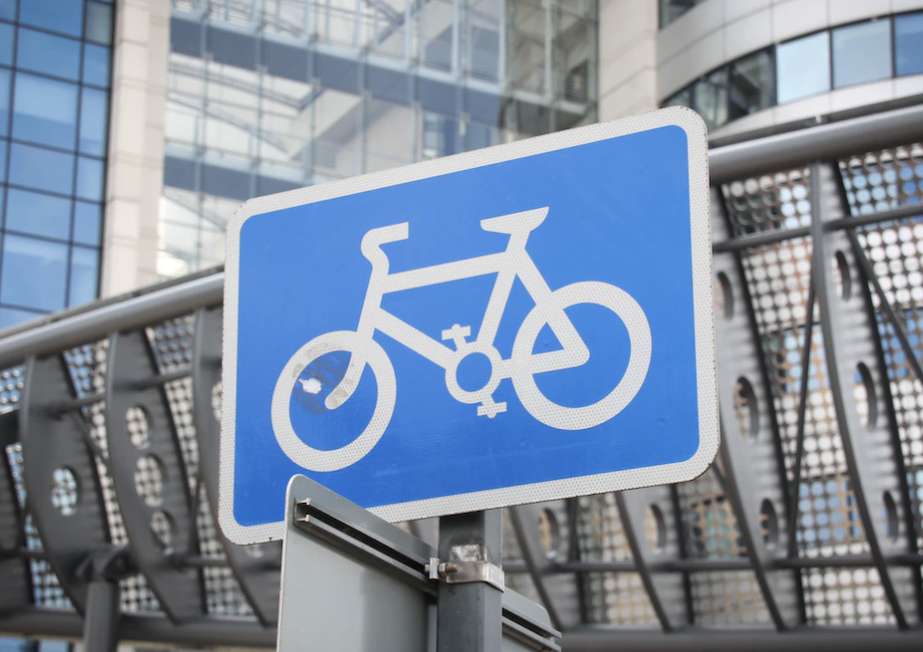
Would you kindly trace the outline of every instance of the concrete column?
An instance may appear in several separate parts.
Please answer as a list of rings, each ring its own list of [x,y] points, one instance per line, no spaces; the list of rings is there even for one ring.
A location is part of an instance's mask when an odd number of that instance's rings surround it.
[[[657,0],[606,0],[599,3],[599,120],[609,120],[657,109],[657,48],[658,14]]]
[[[118,0],[116,10],[108,170],[100,296],[110,296],[130,291],[155,282],[159,208],[163,180],[164,127],[169,36],[170,3],[162,0]]]

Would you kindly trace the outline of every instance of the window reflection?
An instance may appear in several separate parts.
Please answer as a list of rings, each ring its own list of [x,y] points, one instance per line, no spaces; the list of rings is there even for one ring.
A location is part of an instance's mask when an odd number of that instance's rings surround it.
[[[94,299],[97,293],[104,173],[108,124],[112,23],[115,8],[112,0],[0,0],[0,20],[19,21],[18,25],[0,21],[0,329],[41,314]],[[84,246],[73,254],[74,245]]]
[[[776,51],[777,91],[778,103],[785,103],[830,90],[830,70],[829,33],[822,32],[817,34],[779,45]]]
[[[73,241],[82,244],[95,246],[99,246],[100,242],[100,233],[102,220],[101,215],[102,210],[100,204],[93,204],[81,201],[76,201],[74,206]]]
[[[23,73],[16,73],[13,130],[13,138],[64,149],[73,149],[75,143],[76,131],[78,87],[73,84],[58,81]]]
[[[20,22],[78,38],[82,34],[83,20],[83,2],[72,0],[28,0],[20,2]]]
[[[894,22],[895,48],[896,57],[895,66],[897,76],[923,74],[923,13],[918,13],[895,17]]]
[[[28,29],[20,28],[18,36],[17,49],[17,66],[26,69],[58,77],[77,80],[79,74],[80,56],[80,43],[77,41]]]
[[[37,147],[14,143],[10,147],[9,181],[13,184],[54,193],[68,193],[73,186],[74,156]]]
[[[727,84],[728,78],[726,69],[722,69],[713,73],[696,85],[693,99],[695,108],[702,117],[709,129],[713,129],[726,123],[728,119],[728,91]]]
[[[45,311],[52,311],[64,309],[66,295],[68,246],[47,241],[6,233],[3,239],[2,270],[0,274],[0,295],[5,303],[24,308]]]
[[[688,11],[705,0],[660,0],[660,8],[659,21],[661,29],[666,27]]]
[[[80,247],[73,247],[71,254],[71,263],[70,280],[68,292],[68,306],[78,305],[92,301],[97,295],[99,255],[97,250]]]
[[[595,1],[539,2],[532,0],[390,0],[379,2],[324,0],[303,4],[311,16],[301,15],[301,4],[294,3],[284,22],[262,2],[242,0],[232,26],[228,15],[210,15],[203,43],[202,16],[174,6],[171,28],[163,194],[158,269],[166,277],[221,262],[224,226],[239,201],[255,196],[388,168],[580,124],[594,116]],[[311,24],[313,41],[339,46],[299,48],[276,40],[277,33],[303,38],[305,24]],[[240,30],[242,20],[260,29]]]
[[[70,239],[70,227],[71,201],[67,199],[11,188],[7,191],[6,218],[5,226],[9,230],[63,240]]]
[[[731,65],[730,80],[730,112],[729,119],[734,120],[771,106],[773,102],[773,69],[771,52],[765,51],[741,59]]]
[[[891,74],[891,28],[890,21],[880,20],[834,29],[832,42],[834,89],[889,78]]]
[[[84,50],[83,69],[82,78],[84,83],[100,86],[108,86],[110,74],[110,52],[108,48],[98,46],[90,44],[84,44]]]
[[[0,67],[0,136],[6,136],[9,120],[9,105],[10,95],[9,91],[10,87],[11,77],[10,71]]]
[[[4,23],[0,23],[0,64],[5,65],[11,65],[13,57],[14,29],[12,25]]]

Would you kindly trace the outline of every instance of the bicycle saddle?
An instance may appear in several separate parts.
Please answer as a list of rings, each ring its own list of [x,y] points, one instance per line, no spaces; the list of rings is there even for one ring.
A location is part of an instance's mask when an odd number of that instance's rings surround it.
[[[490,232],[509,234],[530,232],[539,226],[544,220],[549,209],[547,206],[542,208],[491,218],[481,220],[480,224],[483,230]]]

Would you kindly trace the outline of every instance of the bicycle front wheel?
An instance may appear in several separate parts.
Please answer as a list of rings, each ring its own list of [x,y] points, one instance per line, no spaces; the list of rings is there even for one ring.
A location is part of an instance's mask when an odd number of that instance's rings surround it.
[[[523,363],[513,364],[512,379],[517,396],[527,411],[541,423],[560,430],[584,430],[604,423],[618,414],[633,400],[645,380],[650,362],[652,347],[649,323],[639,304],[625,291],[615,286],[600,282],[589,281],[575,283],[556,290],[541,311],[538,305],[529,313],[518,331],[513,347],[512,358]],[[625,373],[614,389],[601,400],[583,407],[568,407],[557,404],[546,398],[538,387],[528,361],[532,355],[537,337],[547,322],[542,315],[580,304],[596,304],[611,310],[622,320],[627,329],[631,347],[629,360]]]
[[[371,339],[362,339],[355,331],[334,331],[314,338],[299,349],[286,364],[276,384],[272,398],[271,417],[274,434],[282,450],[296,464],[311,471],[328,472],[343,469],[359,461],[371,451],[381,438],[391,419],[396,400],[396,383],[393,367],[387,355],[378,343]],[[323,355],[343,350],[367,364],[374,374],[377,386],[377,400],[372,416],[368,424],[358,436],[345,446],[330,450],[314,448],[303,441],[296,433],[291,421],[290,404],[293,390],[303,370]],[[355,388],[342,386],[350,380],[345,377],[333,391],[347,394],[339,408],[347,403]],[[321,380],[311,379],[315,382],[320,390]],[[357,384],[361,377],[361,372],[356,379]]]

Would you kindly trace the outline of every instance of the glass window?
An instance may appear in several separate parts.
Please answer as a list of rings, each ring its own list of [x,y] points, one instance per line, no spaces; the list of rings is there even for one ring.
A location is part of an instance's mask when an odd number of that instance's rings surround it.
[[[0,306],[0,329],[4,329],[35,318],[41,316],[41,313]],[[0,650],[7,652],[23,652],[27,649],[25,647],[13,648],[11,647],[7,648],[2,646],[2,641],[0,641]]]
[[[78,243],[94,246],[99,246],[101,233],[101,215],[102,211],[100,205],[79,201],[75,201],[73,233],[73,240]]]
[[[728,94],[727,81],[728,77],[726,69],[720,69],[694,85],[694,108],[701,115],[709,129],[714,129],[726,123],[728,119]]]
[[[5,234],[3,242],[2,272],[0,272],[0,294],[5,302],[16,306],[38,310],[51,311],[64,309],[67,275],[68,245],[11,234]]]
[[[71,253],[71,270],[68,300],[68,306],[80,305],[94,300],[97,296],[99,256],[98,250],[75,246]]]
[[[21,5],[20,22],[76,37],[81,37],[83,24],[83,2],[79,0],[29,0]]]
[[[101,3],[90,1],[87,4],[86,15],[85,38],[88,40],[107,45],[111,43],[112,25],[112,7]]]
[[[896,72],[898,76],[918,74],[923,74],[923,13],[894,17],[895,48],[896,56]]]
[[[73,155],[66,154],[20,144],[12,143],[11,148],[9,178],[10,183],[36,189],[68,194],[73,185],[74,159]]]
[[[64,149],[73,149],[75,145],[76,131],[78,86],[72,84],[17,72],[15,91],[13,131],[14,138]]]
[[[103,188],[104,168],[102,160],[79,157],[78,162],[76,195],[80,198],[95,201],[101,201]]]
[[[83,72],[83,82],[90,84],[106,87],[110,86],[110,52],[108,48],[98,46],[90,44],[85,44],[84,49]]]
[[[691,96],[692,92],[691,87],[688,87],[679,92],[667,99],[662,103],[662,107],[679,106],[692,107],[692,103]]]
[[[6,178],[7,147],[8,147],[6,140],[0,140],[0,180],[5,180]]]
[[[6,136],[9,119],[9,91],[11,78],[12,76],[9,70],[4,69],[0,69],[0,136]]]
[[[891,48],[891,26],[889,20],[878,20],[840,28],[833,30],[833,71],[834,87],[838,88],[890,78],[892,73]]]
[[[77,80],[79,75],[80,57],[80,45],[78,41],[21,28],[19,32],[17,47],[17,67],[60,77]]]
[[[105,154],[108,119],[108,93],[88,88],[83,88],[81,105],[79,149],[83,153],[101,156]]]
[[[7,195],[6,223],[5,228],[14,231],[65,240],[70,238],[70,226],[71,200],[10,188]]]
[[[829,32],[822,32],[807,37],[779,45],[776,50],[777,103],[782,104],[830,90],[830,71]]]
[[[660,12],[659,16],[661,29],[669,25],[685,13],[704,0],[660,0]]]
[[[772,58],[769,51],[763,51],[739,60],[731,65],[730,82],[730,120],[736,119],[771,106],[773,102],[773,73]]]
[[[13,45],[14,41],[13,37],[14,29],[12,25],[4,23],[0,23],[0,64],[8,65],[12,65]]]
[[[16,19],[16,12],[17,0],[0,0],[0,18],[12,20]]]

